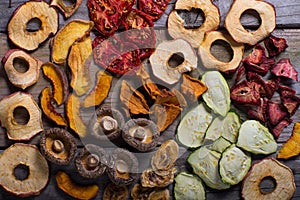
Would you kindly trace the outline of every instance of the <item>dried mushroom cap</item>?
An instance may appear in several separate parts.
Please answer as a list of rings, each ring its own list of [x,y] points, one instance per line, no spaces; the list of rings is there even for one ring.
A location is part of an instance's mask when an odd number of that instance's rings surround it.
[[[106,168],[107,164],[106,153],[104,149],[98,146],[91,144],[87,144],[76,157],[75,160],[75,164],[78,171],[80,175],[86,178],[95,178],[101,176],[104,172]]]
[[[81,4],[82,2],[82,0],[74,0],[70,2],[73,2],[72,5],[68,5],[64,3],[64,0],[51,0],[50,5],[59,8],[59,10],[61,10],[65,18],[68,18],[73,15]]]
[[[45,188],[48,182],[49,174],[49,169],[48,164],[44,157],[40,153],[38,149],[35,145],[15,143],[3,152],[0,157],[0,167],[1,169],[0,184],[5,190],[18,196],[25,197],[39,194],[41,190]],[[18,167],[24,167],[28,172],[28,176],[23,179],[22,177],[17,178],[15,171]]]
[[[143,118],[140,118],[136,119],[132,119],[127,122],[122,129],[122,136],[126,143],[140,151],[144,152],[146,151],[150,151],[156,147],[160,134],[160,133],[155,123],[150,120]]]
[[[109,162],[107,170],[110,180],[117,185],[128,185],[135,181],[137,177],[138,165],[138,161],[135,155],[127,150],[119,148],[118,148],[111,152],[111,153]]]
[[[117,110],[113,108],[105,107],[107,106],[102,106],[97,109],[93,120],[92,119],[90,125],[91,133],[92,135],[101,140],[109,139],[110,140],[114,140],[120,137],[121,136],[121,132],[120,128],[123,127],[124,123],[124,118],[122,114]]]
[[[124,185],[122,186],[115,185],[114,183],[109,183],[106,187],[104,191],[102,199],[105,200],[126,200],[129,192],[128,193],[128,188],[125,186]]]
[[[37,104],[33,99],[32,95],[26,93],[20,92],[17,92],[5,97],[0,100],[0,119],[2,127],[6,128],[7,133],[9,140],[29,140],[38,133],[43,130],[42,117],[42,113]],[[24,109],[29,113],[29,118],[27,122],[23,123],[18,123],[15,118],[15,111],[20,108]]]
[[[168,18],[168,31],[170,35],[174,38],[182,38],[188,41],[194,48],[198,48],[204,37],[204,33],[208,31],[217,30],[219,26],[220,22],[220,14],[218,8],[213,4],[211,0],[190,0],[192,1],[184,0],[178,0],[175,5],[175,9],[170,14]],[[184,27],[184,19],[181,18],[177,12],[177,10],[187,10],[189,11],[193,9],[201,9],[204,13],[205,17],[205,21],[200,27],[193,29],[188,29]]]
[[[8,78],[11,83],[15,86],[24,90],[25,89],[30,86],[34,84],[38,81],[40,74],[41,61],[33,57],[25,52],[21,50],[15,49],[9,49],[1,61],[3,65]],[[20,62],[19,64],[23,67],[28,67],[25,72],[21,72],[16,69],[15,66],[15,62]]]
[[[285,165],[281,163],[275,159],[271,158],[272,159],[265,159],[253,165],[252,168],[244,180],[242,186],[242,197],[246,200],[260,199],[264,200],[271,199],[291,199],[294,195],[296,188],[293,173],[291,169]],[[260,184],[262,180],[267,177],[271,177],[275,180],[276,186],[273,191],[269,192],[265,192],[260,188]]]
[[[225,22],[225,26],[232,38],[236,41],[240,43],[245,43],[250,45],[254,45],[268,36],[275,29],[276,23],[275,7],[268,3],[263,1],[253,0],[240,0],[238,1],[234,1],[226,17]],[[256,30],[252,32],[247,31],[242,25],[240,20],[241,16],[246,10],[256,10],[259,15],[261,19],[261,23],[260,27]]]
[[[169,200],[170,198],[169,190],[166,188],[148,188],[144,187],[140,184],[135,184],[131,191],[131,195],[133,199],[134,200]]]
[[[197,58],[196,54],[194,50],[188,42],[182,39],[175,39],[177,40],[164,41],[157,46],[155,51],[150,57],[150,61],[153,73],[156,77],[165,82],[169,84],[173,84],[179,81],[183,73],[191,71],[197,68]],[[178,60],[175,60],[175,67],[170,66],[170,61],[173,62],[172,57],[178,57]]]
[[[240,43],[235,42],[231,37],[229,34],[227,34],[217,31],[206,32],[204,39],[199,48],[198,53],[201,59],[203,66],[208,69],[212,69],[216,68],[218,70],[222,72],[232,72],[236,70],[239,66],[239,65],[242,60],[244,52],[244,45]],[[215,41],[223,41],[230,45],[230,46],[233,51],[233,58],[228,62],[222,62],[212,55],[211,51],[211,47]]]
[[[141,176],[141,183],[143,187],[166,187],[174,182],[174,174],[176,171],[176,169],[174,168],[170,168],[172,169],[161,171],[154,170],[150,169],[144,170]]]
[[[69,132],[64,129],[58,128],[52,128],[45,130],[42,135],[40,141],[40,148],[41,152],[45,157],[48,160],[56,164],[61,165],[66,165],[70,163],[74,157],[77,148],[75,139]]]
[[[17,8],[12,16],[12,17],[8,23],[8,36],[11,41],[16,45],[21,48],[29,51],[37,49],[41,43],[45,41],[51,34],[55,34],[58,29],[58,15],[55,9],[49,6],[49,4],[44,1],[28,1]],[[32,32],[27,30],[27,25],[30,21],[35,19],[39,20],[41,24],[38,30]]]

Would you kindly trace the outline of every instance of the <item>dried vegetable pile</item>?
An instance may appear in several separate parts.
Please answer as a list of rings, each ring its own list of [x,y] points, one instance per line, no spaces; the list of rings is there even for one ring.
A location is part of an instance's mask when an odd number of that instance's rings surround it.
[[[67,5],[61,0],[53,0],[49,3],[41,0],[32,0],[18,6],[8,23],[8,39],[13,45],[1,61],[9,82],[19,90],[0,100],[0,114],[1,126],[6,129],[8,139],[17,142],[5,150],[0,157],[0,185],[7,191],[17,196],[26,197],[39,194],[46,187],[49,177],[49,161],[55,165],[70,166],[73,162],[79,177],[90,180],[96,180],[106,173],[110,181],[105,188],[100,188],[96,183],[83,185],[75,181],[67,171],[59,171],[55,176],[57,187],[75,199],[91,199],[98,195],[99,190],[103,190],[103,199],[126,199],[129,195],[134,199],[170,199],[170,195],[177,199],[206,199],[206,187],[222,191],[242,182],[242,198],[247,199],[290,199],[296,190],[292,170],[274,158],[264,159],[252,165],[252,155],[271,155],[277,151],[276,140],[285,127],[292,123],[292,117],[298,109],[300,100],[295,90],[285,83],[298,82],[298,73],[289,58],[276,59],[288,46],[285,39],[271,35],[276,25],[275,10],[272,5],[263,1],[251,0],[234,1],[225,19],[225,30],[218,30],[220,25],[220,11],[211,0],[194,0],[192,7],[187,0],[177,0],[174,9],[168,16],[168,33],[171,39],[158,42],[154,24],[165,12],[170,0],[120,0],[88,0],[85,5],[79,0],[72,5]],[[279,151],[277,158],[286,159],[299,154],[299,123],[296,121],[291,137]],[[186,28],[179,11],[202,9],[206,19],[200,27]],[[250,9],[256,10],[262,21],[261,26],[254,32],[247,31],[238,20],[243,12]],[[220,40],[229,44],[233,52],[233,58],[228,62],[223,62],[212,56],[211,45]],[[25,89],[35,85],[40,77],[40,71],[51,84],[40,91],[39,105]],[[90,20],[72,19],[59,29],[59,12],[68,20],[80,6],[88,6]],[[176,164],[182,146],[192,151],[186,160],[193,171],[178,171]],[[50,60],[45,63],[30,54],[50,40]],[[116,79],[120,83],[117,92],[119,102],[118,109],[103,103],[109,94],[116,91],[113,83]],[[266,177],[273,177],[277,184],[275,189],[268,193],[261,192],[260,183]],[[22,107],[28,112],[29,120],[21,124],[14,117],[14,110]],[[152,153],[147,168],[140,171],[141,161],[135,153]],[[42,26],[37,30],[27,31],[27,23],[33,19],[39,19]],[[179,122],[177,129],[170,139],[161,141],[168,128]],[[13,67],[17,61],[26,63],[28,70],[22,74]],[[27,177],[17,177],[14,172],[18,168],[25,168],[28,172]],[[41,139],[38,146],[24,143],[39,134]],[[109,151],[99,145],[109,141],[118,145]],[[94,109],[87,122],[81,115],[84,109]],[[77,139],[92,142],[77,150]],[[52,127],[44,130],[43,123],[44,118],[49,119]],[[224,75],[236,80],[231,89]],[[208,71],[194,78],[192,73],[200,69]],[[250,54],[244,55],[245,47],[254,47]],[[248,119],[240,119],[239,112],[246,112]],[[174,183],[174,194],[167,188]],[[91,66],[97,66],[96,72],[91,72]],[[279,93],[280,101],[273,95]],[[142,87],[137,88],[133,80]],[[182,113],[186,114],[178,121]]]

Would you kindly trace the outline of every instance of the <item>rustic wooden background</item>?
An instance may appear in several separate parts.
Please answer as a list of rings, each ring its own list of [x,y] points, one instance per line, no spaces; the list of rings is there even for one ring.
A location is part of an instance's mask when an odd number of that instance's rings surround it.
[[[289,46],[286,52],[282,53],[281,57],[289,57],[300,73],[300,2],[296,0],[280,1],[282,0],[268,0],[276,7],[277,19],[277,27],[273,35],[286,38]],[[79,183],[97,183],[100,188],[99,194],[94,199],[101,199],[102,193],[104,188],[108,182],[108,177],[104,175],[95,180],[86,180],[79,177],[74,168],[73,164],[65,167],[58,166],[50,164],[51,174],[50,181],[47,187],[43,190],[39,196],[25,198],[28,199],[39,199],[43,200],[48,199],[72,199],[57,188],[53,175],[59,170],[65,170]],[[16,8],[26,0],[12,0],[11,5],[9,4],[9,0],[2,0],[0,3],[0,56],[1,59],[7,50],[14,47],[7,39],[7,32],[6,25],[11,15]],[[218,191],[207,189],[207,199],[240,199],[240,184],[223,191]],[[299,156],[286,161],[281,161],[292,169],[294,173],[297,189],[293,199],[300,199],[300,158]],[[11,85],[7,80],[3,67],[1,67],[0,74],[0,99],[11,93],[18,90]],[[60,28],[68,21],[76,18],[84,19],[88,19],[88,14],[86,6],[86,0],[84,0],[79,9],[70,19],[65,20],[60,13]],[[41,74],[40,79],[37,84],[25,90],[32,94],[37,102],[39,94],[44,87],[50,85]],[[224,20],[233,0],[212,0],[219,7],[221,14],[221,28],[222,30]],[[49,42],[47,41],[37,50],[30,53],[44,62],[49,61]],[[174,7],[175,0],[171,0],[166,12],[161,19],[155,23],[155,27],[164,33],[168,14]],[[241,20],[244,25],[249,28],[256,28],[259,24],[259,20],[250,14],[246,14]],[[181,148],[181,157],[177,160],[177,170],[186,170],[187,167],[185,163],[186,158],[189,153],[186,149]],[[14,142],[8,140],[4,129],[0,127],[0,149],[3,150]],[[196,14],[191,15],[183,13],[188,24],[201,24],[203,20],[200,15]],[[294,123],[287,127],[278,139],[279,147],[289,138]],[[161,142],[174,136],[175,131],[178,120],[162,134]],[[0,189],[0,199],[8,200],[18,199],[18,198]],[[224,52],[224,48],[218,46],[213,50],[221,57],[228,57],[228,53]],[[291,85],[297,92],[300,98],[300,84],[292,82]],[[293,118],[294,122],[300,121],[300,110],[298,110]],[[44,120],[44,124],[45,128],[53,126],[48,120]],[[269,181],[263,184],[263,188],[269,188],[273,186]],[[39,136],[32,139],[29,143],[37,144],[39,140]],[[117,101],[110,95],[106,103]],[[255,162],[264,157],[254,157]],[[78,147],[82,148],[82,143],[78,140]],[[169,185],[171,193],[169,194],[173,195],[172,191],[173,185]],[[62,111],[63,107],[58,110]],[[116,78],[113,82],[117,82]]]

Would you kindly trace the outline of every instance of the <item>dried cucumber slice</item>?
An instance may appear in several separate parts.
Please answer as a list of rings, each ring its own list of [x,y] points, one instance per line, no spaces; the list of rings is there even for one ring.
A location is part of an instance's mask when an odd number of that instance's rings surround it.
[[[230,108],[230,102],[231,104],[230,97],[230,90],[226,80],[225,79],[220,72],[216,71],[209,71],[203,74],[201,81],[208,87],[208,88],[206,92],[202,95],[203,99],[210,108],[216,113],[221,115],[222,116],[226,116],[226,115]]]
[[[205,194],[205,189],[202,182],[200,178],[195,175],[185,172],[181,172],[176,176],[175,180],[174,193],[175,199],[182,200],[182,199],[195,200],[204,200],[206,199]]]
[[[265,126],[264,126],[259,122],[255,120],[246,120],[241,126],[239,133],[237,144],[237,146],[245,150],[254,154],[270,154],[276,152],[277,148],[277,144],[273,136]]]
[[[221,136],[222,137],[220,137],[211,144],[207,146],[210,150],[217,151],[215,152],[221,153],[231,145],[231,143],[227,140]]]
[[[190,154],[188,158],[188,163],[192,166],[194,173],[198,175],[205,183],[208,186],[214,189],[223,190],[223,189],[227,189],[231,186],[230,185],[223,183],[220,176],[219,172],[219,168],[218,164],[221,157],[221,154],[217,152],[210,150],[205,146],[204,146]]]
[[[178,141],[183,145],[190,148],[195,148],[199,147],[203,144],[204,136],[205,138],[205,133],[208,127],[212,120],[212,116],[210,112],[208,112],[204,105],[205,104],[199,104],[199,105],[190,111],[184,116],[179,125],[177,129],[177,134],[176,136]]]
[[[232,112],[228,112],[228,113],[225,117],[219,116],[214,119],[208,129],[206,133],[205,140],[211,140],[215,141],[217,139],[221,136],[228,140],[232,143],[235,143],[237,139],[238,135],[239,129],[241,125],[239,117],[236,113]]]
[[[251,157],[245,153],[239,148],[234,144],[233,144],[225,150],[222,154],[219,164],[219,171],[223,182],[232,185],[238,184],[245,177],[251,166]]]

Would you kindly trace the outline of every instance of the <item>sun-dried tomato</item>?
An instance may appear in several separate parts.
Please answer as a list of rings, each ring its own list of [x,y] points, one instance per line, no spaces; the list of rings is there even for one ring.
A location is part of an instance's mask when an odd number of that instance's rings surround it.
[[[277,76],[282,77],[293,79],[293,80],[298,81],[298,73],[295,68],[291,63],[289,58],[283,58],[279,60],[278,63],[277,62],[273,68],[272,67],[271,73]]]
[[[155,21],[159,19],[163,14],[165,11],[168,4],[170,0],[138,0],[138,6],[139,10],[140,10],[147,14],[151,16],[152,20]]]
[[[269,37],[264,40],[265,47],[267,48],[269,55],[269,57],[273,57],[278,55],[285,50],[288,46],[286,40],[283,38],[279,38],[272,35],[269,36]]]

